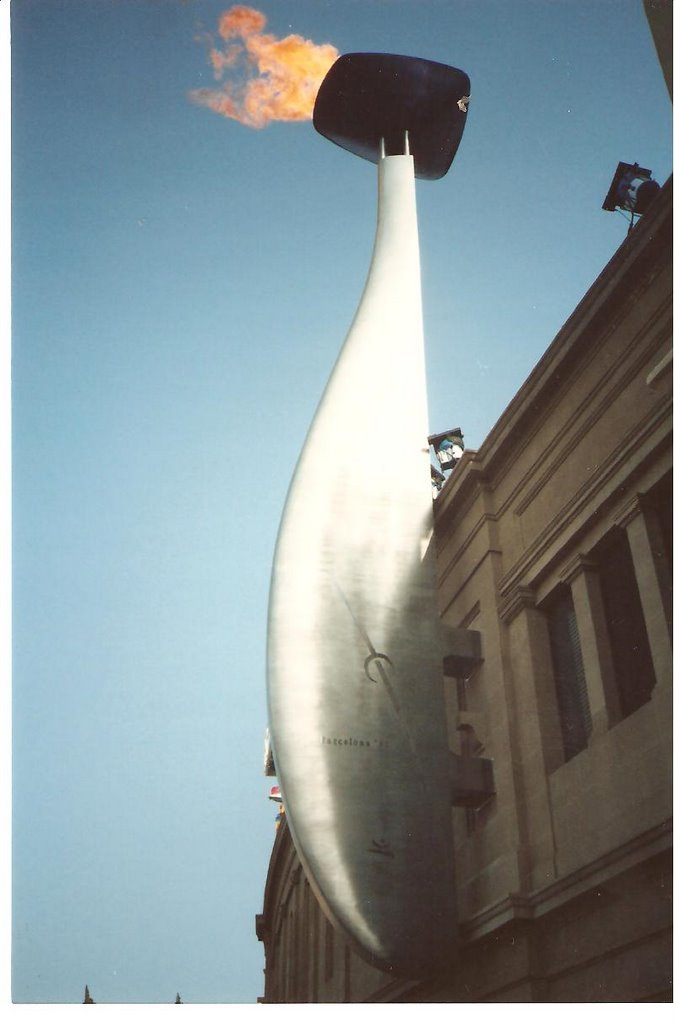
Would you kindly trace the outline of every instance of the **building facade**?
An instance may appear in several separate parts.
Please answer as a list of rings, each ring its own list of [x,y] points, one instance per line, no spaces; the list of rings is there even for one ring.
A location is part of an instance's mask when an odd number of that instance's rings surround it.
[[[671,178],[588,292],[478,450],[467,451],[434,502],[440,614],[446,625],[479,632],[482,658],[466,680],[445,676],[446,707],[453,750],[459,756],[491,759],[496,793],[479,806],[453,808],[461,939],[455,960],[436,976],[422,981],[398,980],[365,964],[330,926],[314,898],[283,822],[276,835],[257,932],[265,947],[265,1002],[660,1001],[671,999],[672,438],[672,345]]]

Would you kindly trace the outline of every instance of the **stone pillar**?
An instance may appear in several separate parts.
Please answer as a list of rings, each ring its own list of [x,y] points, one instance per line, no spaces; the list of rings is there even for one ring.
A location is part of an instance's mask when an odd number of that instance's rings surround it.
[[[660,528],[653,510],[642,504],[638,494],[621,513],[616,521],[627,533],[641,603],[643,611],[657,686],[666,689],[671,688],[672,674],[671,622],[670,609],[664,605],[664,574],[668,572],[662,553],[662,539],[660,535]]]
[[[525,847],[529,889],[535,889],[556,877],[556,848],[546,776],[563,762],[563,749],[546,616],[537,608],[533,592],[527,586],[518,586],[506,595],[500,609],[501,618],[507,627],[509,660],[515,706],[512,710],[515,738],[512,754],[516,782],[520,791],[520,803],[525,830],[519,842]]]
[[[528,587],[517,587],[501,607],[501,616],[509,626],[511,663],[518,683],[525,678],[530,681],[529,704],[536,709],[543,758],[548,773],[564,762],[563,746],[547,622],[545,615],[536,606],[535,595]]]
[[[583,666],[592,721],[592,733],[589,740],[605,732],[622,718],[612,658],[610,640],[601,592],[597,564],[582,553],[577,555],[560,576],[571,588],[583,660]]]

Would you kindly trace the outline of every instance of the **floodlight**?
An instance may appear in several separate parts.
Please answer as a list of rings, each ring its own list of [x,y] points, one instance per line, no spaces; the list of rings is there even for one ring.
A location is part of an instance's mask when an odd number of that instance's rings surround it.
[[[644,213],[659,191],[660,187],[651,177],[651,170],[641,167],[637,163],[631,164],[620,162],[617,167],[609,190],[602,206],[604,210],[612,212],[618,209],[625,210],[635,216],[640,216]]]
[[[453,469],[464,453],[464,438],[460,427],[456,427],[448,431],[430,436],[428,440],[434,449],[442,471]]]

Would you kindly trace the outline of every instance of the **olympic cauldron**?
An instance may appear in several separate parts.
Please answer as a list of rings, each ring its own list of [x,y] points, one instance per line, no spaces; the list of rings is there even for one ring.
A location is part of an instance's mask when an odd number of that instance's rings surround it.
[[[447,172],[461,139],[470,95],[470,81],[462,71],[429,60],[389,54],[355,53],[341,56],[326,75],[315,101],[314,126],[321,135],[378,166],[378,212],[373,254],[362,298],[311,425],[289,489],[275,550],[269,606],[267,672],[269,722],[273,755],[291,833],[301,863],[325,914],[369,962],[394,974],[415,978],[437,968],[456,948],[457,924],[451,821],[453,766],[446,726],[429,472],[428,427],[415,178],[438,179]],[[373,455],[384,443],[390,457],[378,461]]]

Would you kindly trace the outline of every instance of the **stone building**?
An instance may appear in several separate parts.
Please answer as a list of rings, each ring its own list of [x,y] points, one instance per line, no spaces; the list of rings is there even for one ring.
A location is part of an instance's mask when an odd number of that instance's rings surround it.
[[[284,823],[277,831],[256,935],[265,944],[265,1002],[658,1001],[671,1000],[671,573],[672,569],[671,332],[671,178],[573,313],[477,452],[467,451],[435,501],[440,614],[447,625],[479,632],[482,658],[467,679],[445,678],[447,713],[455,754],[492,760],[496,794],[478,806],[453,808],[461,934],[456,960],[431,980],[403,982],[367,965],[329,925],[310,890]]]

